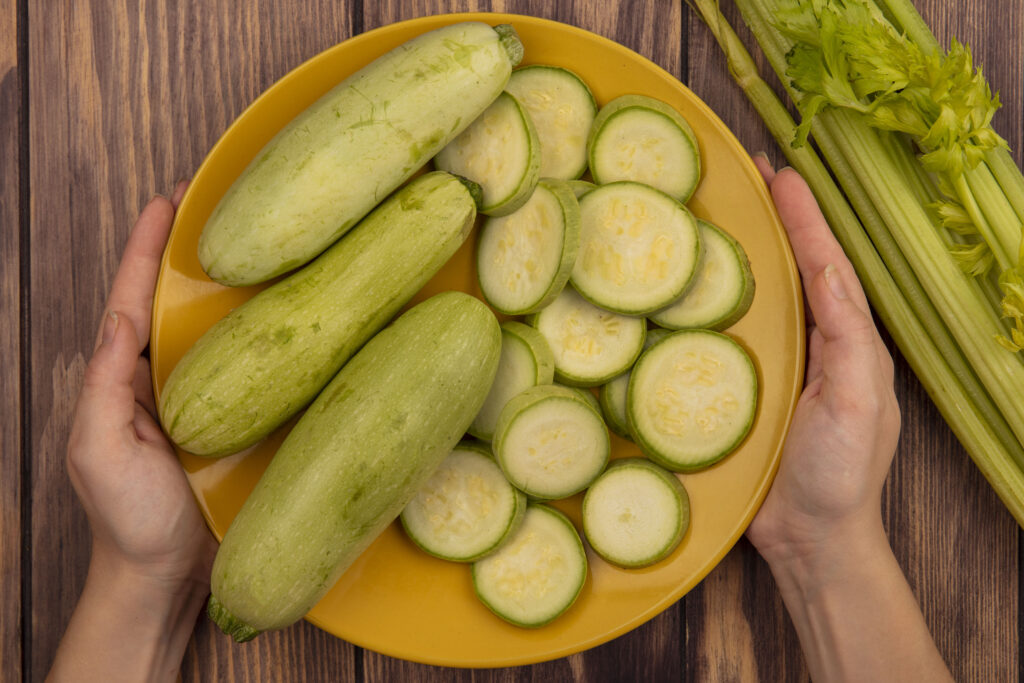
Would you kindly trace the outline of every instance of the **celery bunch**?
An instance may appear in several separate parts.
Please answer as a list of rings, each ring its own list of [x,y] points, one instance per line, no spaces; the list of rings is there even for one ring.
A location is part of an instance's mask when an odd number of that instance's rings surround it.
[[[802,115],[799,126],[758,73],[751,57],[718,8],[718,0],[690,0],[725,51],[731,71],[774,135],[791,163],[809,181],[836,235],[859,272],[873,306],[948,423],[1019,524],[1024,525],[1024,402],[1018,396],[1024,385],[1024,362],[1018,352],[1024,345],[1024,257],[1021,235],[1024,218],[1024,180],[990,121],[999,104],[965,46],[955,42],[943,53],[909,0],[734,0],[747,24]],[[822,156],[805,142],[810,134]]]

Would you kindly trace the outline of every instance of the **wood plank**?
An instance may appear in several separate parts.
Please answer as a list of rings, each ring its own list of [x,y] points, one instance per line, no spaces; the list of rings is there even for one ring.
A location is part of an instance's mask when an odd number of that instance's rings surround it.
[[[304,60],[351,35],[349,6],[333,2],[307,3],[302,13],[258,2],[223,2],[119,4],[115,3],[30,3],[32,226],[32,339],[33,501],[32,680],[42,680],[82,585],[89,556],[88,526],[65,476],[64,452],[72,410],[99,316],[128,231],[142,206],[154,193],[169,193],[176,179],[191,175],[224,129],[260,92]],[[250,646],[235,646],[202,616],[184,664],[185,677],[206,680],[211,669],[241,680],[352,678],[355,648],[303,623],[281,634],[268,634]]]
[[[957,680],[1010,680],[1019,669],[1017,528],[947,428],[902,357],[889,343],[896,359],[896,390],[903,412],[903,434],[883,501],[886,525],[897,556],[920,603],[938,645]],[[697,646],[710,657],[704,678],[717,679],[726,674],[751,670],[736,663],[736,642],[742,642],[748,628],[755,643],[772,643],[771,649],[760,649],[754,670],[759,680],[803,680],[806,676],[798,642],[763,561],[753,556],[747,545],[742,562],[731,556],[690,597],[705,603],[705,624],[712,613],[721,615],[730,591],[741,588],[749,598],[746,618],[722,645]],[[1011,34],[1021,23],[1021,3],[973,3],[968,7],[942,0],[918,3],[925,17],[945,43],[954,34],[976,46],[975,55],[990,81],[1002,94],[1004,106],[994,123],[1019,154],[1021,135],[1021,47]],[[749,150],[767,149],[777,166],[785,161],[749,105],[715,85],[725,72],[724,62],[707,32],[695,27],[690,49],[691,86],[717,111]],[[724,597],[714,588],[718,582],[728,587]],[[696,608],[687,613],[698,619]]]
[[[22,247],[21,220],[21,138],[23,130],[22,105],[22,66],[19,61],[20,30],[17,1],[3,0],[0,4],[0,35],[7,37],[0,45],[0,175],[5,180],[0,186],[0,252],[0,320],[7,321],[0,331],[0,471],[0,593],[6,597],[0,605],[0,680],[18,680],[22,674],[21,604],[22,556],[22,408],[22,354],[21,251]]]

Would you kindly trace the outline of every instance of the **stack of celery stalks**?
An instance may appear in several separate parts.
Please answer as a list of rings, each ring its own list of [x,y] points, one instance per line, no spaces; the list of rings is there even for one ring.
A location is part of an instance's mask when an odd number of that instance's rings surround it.
[[[808,180],[832,228],[856,268],[874,308],[949,425],[1018,523],[1024,527],[1024,356],[1024,257],[1020,243],[1024,216],[1024,178],[989,122],[1000,103],[972,62],[969,48],[955,41],[944,51],[909,0],[735,0],[737,8],[802,116],[799,126],[757,70],[753,59],[719,9],[717,0],[688,0],[710,28],[727,57],[730,71],[779,143],[791,165]]]

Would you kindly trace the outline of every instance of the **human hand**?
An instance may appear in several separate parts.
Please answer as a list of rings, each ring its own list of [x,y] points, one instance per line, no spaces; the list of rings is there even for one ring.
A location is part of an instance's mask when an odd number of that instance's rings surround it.
[[[881,491],[894,455],[900,428],[900,415],[893,388],[893,362],[873,322],[864,293],[851,264],[833,236],[803,178],[789,168],[776,174],[765,157],[754,159],[768,184],[793,248],[811,314],[805,387],[796,407],[777,476],[763,506],[748,529],[747,536],[769,562],[818,555],[832,543],[848,549],[855,538],[886,542],[881,524]]]
[[[173,677],[209,587],[209,574],[217,545],[203,521],[183,470],[157,422],[148,360],[141,355],[149,337],[152,301],[161,259],[176,208],[187,186],[180,182],[170,201],[158,196],[145,207],[131,233],[108,299],[92,359],[87,366],[72,425],[67,456],[68,475],[89,519],[94,541],[86,586],[58,652],[51,678],[80,680],[151,679]]]

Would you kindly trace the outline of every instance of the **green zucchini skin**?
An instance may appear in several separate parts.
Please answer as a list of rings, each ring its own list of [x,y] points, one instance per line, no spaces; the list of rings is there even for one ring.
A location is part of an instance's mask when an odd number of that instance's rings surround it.
[[[348,359],[368,339],[382,327],[448,260],[470,233],[477,212],[472,194],[459,178],[443,172],[432,172],[414,179],[363,220],[359,226],[312,263],[253,297],[210,328],[183,357],[173,370],[159,398],[159,414],[166,433],[180,448],[203,457],[218,457],[237,452],[260,441],[308,404]]]
[[[414,307],[367,343],[333,379],[289,434],[226,533],[215,560],[211,580],[212,595],[209,612],[224,631],[243,641],[265,630],[287,627],[307,613],[365,548],[392,522],[461,438],[486,397],[497,368],[501,342],[499,323],[484,303],[466,294],[446,291]]]
[[[256,284],[303,265],[340,237],[483,112],[502,91],[523,50],[511,27],[494,28],[480,22],[464,22],[425,33],[390,51],[340,83],[289,123],[258,153],[217,205],[199,237],[198,256],[203,269],[214,281],[233,286]]]

